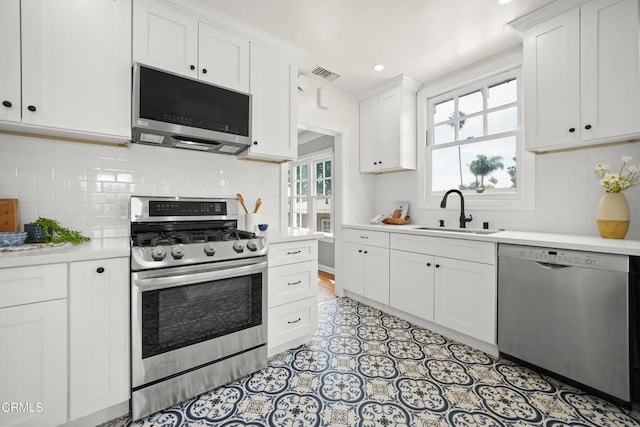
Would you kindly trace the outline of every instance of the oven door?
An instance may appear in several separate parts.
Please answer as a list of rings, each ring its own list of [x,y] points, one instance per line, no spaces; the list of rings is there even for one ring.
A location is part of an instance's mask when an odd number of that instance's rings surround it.
[[[139,387],[216,361],[261,346],[266,346],[267,336],[266,318],[267,312],[266,263],[263,257],[132,273],[131,290],[131,314],[132,388]]]

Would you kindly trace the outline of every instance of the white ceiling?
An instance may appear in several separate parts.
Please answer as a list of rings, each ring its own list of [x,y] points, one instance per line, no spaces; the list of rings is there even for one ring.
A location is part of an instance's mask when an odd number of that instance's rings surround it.
[[[400,74],[407,76],[422,83],[434,80],[454,71],[471,65],[485,58],[517,46],[521,42],[514,30],[506,26],[507,22],[552,2],[552,0],[514,0],[506,5],[499,5],[496,0],[238,0],[197,0],[225,13],[295,44],[309,53],[299,61],[299,72],[307,75],[317,64],[342,76],[330,84],[344,91],[358,94]],[[387,67],[381,72],[372,71],[372,65],[382,62]]]

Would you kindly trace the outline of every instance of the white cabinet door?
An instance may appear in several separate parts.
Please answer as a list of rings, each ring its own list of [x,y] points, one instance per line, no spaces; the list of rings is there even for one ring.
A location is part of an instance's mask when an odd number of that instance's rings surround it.
[[[133,11],[133,60],[179,74],[194,78],[198,77],[198,21],[195,17],[181,12],[166,4],[151,0],[135,0]]]
[[[268,304],[269,308],[284,304],[290,303],[317,295],[318,285],[318,274],[317,261],[308,261],[304,262],[284,265],[268,268]]]
[[[199,47],[198,70],[200,79],[218,85],[245,92],[249,92],[249,43],[247,39],[230,34],[204,23],[199,22]]]
[[[546,21],[525,32],[523,46],[524,54],[523,67],[525,123],[525,145],[528,150],[534,150],[553,145],[566,145],[577,144],[580,139],[580,46],[579,9],[573,9]]]
[[[2,346],[0,353],[0,401],[5,402],[18,402],[28,406],[26,411],[0,411],[0,425],[21,426],[51,426],[63,424],[67,421],[67,299],[56,300],[0,309],[0,342]]]
[[[130,398],[129,367],[129,294],[128,261],[127,257],[102,260],[81,262],[74,262],[70,264],[70,364],[70,419],[76,419],[125,401]]]
[[[402,87],[397,87],[385,92],[379,96],[379,123],[378,130],[379,134],[378,141],[378,169],[382,171],[395,169],[401,165],[402,135],[401,119],[402,115]]]
[[[73,0],[61,0],[53,2],[45,0],[22,1],[22,120],[25,124],[119,136],[130,138],[131,126],[130,114],[131,96],[131,0],[101,0],[89,2],[80,2]]]
[[[434,321],[434,273],[435,265],[434,256],[394,250],[390,250],[390,306],[430,321]]]
[[[379,99],[377,96],[360,102],[360,115],[359,119],[360,125],[360,171],[364,173],[377,171],[378,149],[378,132],[377,128],[379,113]]]
[[[0,120],[4,120],[14,122],[20,122],[21,118],[20,65],[20,0],[5,0],[0,3],[0,58],[2,58],[2,67],[0,67],[0,104]]]
[[[491,344],[496,344],[496,269],[494,265],[490,265],[444,258],[435,258],[435,305],[434,322]]]
[[[290,342],[296,341],[297,339],[309,337],[315,333],[317,329],[317,297],[313,296],[308,298],[291,303],[282,305],[269,309],[268,314],[269,318],[268,325],[268,343],[271,352],[278,351],[273,349],[283,350],[281,347]]]
[[[638,0],[599,0],[586,3],[581,8],[581,71],[581,96],[582,104],[581,135],[583,140],[600,140],[618,136],[638,134],[640,130],[640,54],[638,33],[640,33],[639,4]]]
[[[344,254],[344,268],[345,272],[344,277],[344,289],[364,296],[364,258],[362,245],[347,242],[343,242]]]
[[[362,274],[364,278],[364,296],[375,301],[388,305],[389,303],[389,249],[370,246],[365,246],[362,248],[364,256],[364,270]]]
[[[294,59],[256,44],[250,43],[250,92],[252,96],[252,143],[247,154],[249,158],[272,160],[297,159],[296,110],[297,66]]]
[[[523,66],[525,121],[525,145],[528,150],[540,151],[631,139],[640,135],[640,70],[640,41],[638,37],[640,24],[638,0],[592,0],[578,7],[549,19],[525,31],[523,44],[524,54]]]
[[[400,75],[361,95],[360,100],[360,173],[380,173],[404,170],[415,170],[416,166],[416,93],[419,87],[418,83]]]

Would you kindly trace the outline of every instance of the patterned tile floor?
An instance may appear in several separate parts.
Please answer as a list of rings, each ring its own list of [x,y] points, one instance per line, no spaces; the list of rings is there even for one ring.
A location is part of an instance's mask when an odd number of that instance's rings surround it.
[[[508,361],[495,358],[348,298],[341,298],[319,305],[319,330],[309,344],[275,356],[264,370],[133,423],[128,419],[115,420],[109,425],[154,426],[481,426],[640,426],[636,412],[630,413],[612,404]]]

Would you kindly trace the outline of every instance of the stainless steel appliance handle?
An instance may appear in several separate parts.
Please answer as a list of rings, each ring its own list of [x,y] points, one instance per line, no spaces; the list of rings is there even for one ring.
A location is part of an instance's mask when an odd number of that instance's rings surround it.
[[[145,291],[156,290],[202,282],[204,282],[249,275],[260,272],[266,272],[267,263],[265,261],[257,263],[253,262],[247,265],[243,265],[232,267],[218,267],[204,269],[200,271],[186,271],[182,274],[144,278],[133,278],[133,284],[141,291]]]
[[[562,265],[549,263],[541,262],[535,262],[541,267],[550,270],[557,270],[564,269],[572,267],[573,266],[566,265]]]

